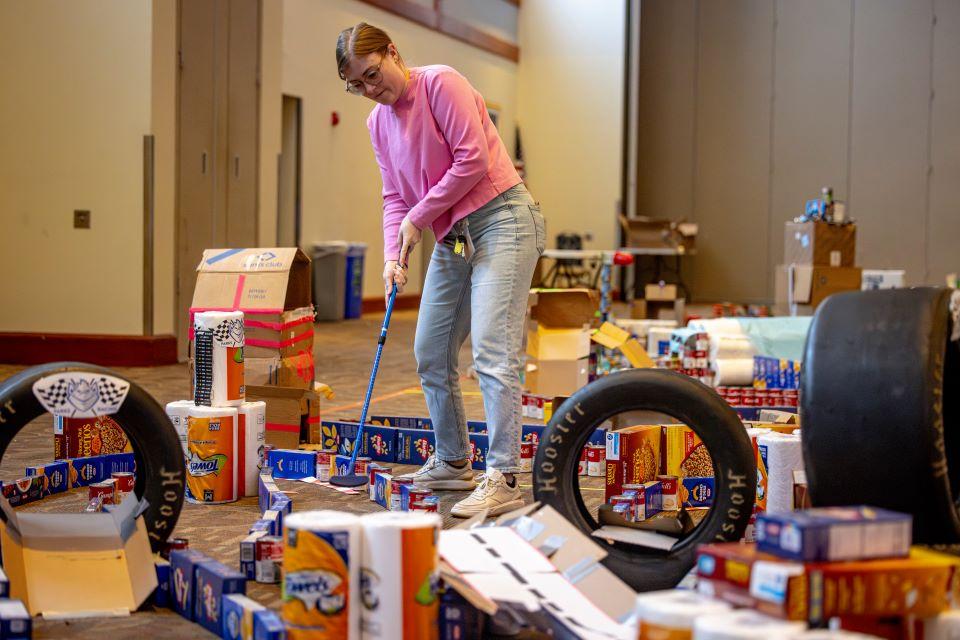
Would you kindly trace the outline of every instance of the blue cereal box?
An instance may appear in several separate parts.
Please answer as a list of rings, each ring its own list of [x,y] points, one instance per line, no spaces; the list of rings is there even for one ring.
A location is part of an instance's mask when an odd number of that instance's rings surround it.
[[[154,562],[157,578],[158,585],[154,593],[154,606],[165,608],[170,608],[172,605],[170,586],[170,562],[161,558],[155,558]]]
[[[244,575],[214,560],[210,560],[197,564],[195,571],[195,590],[194,621],[202,626],[212,633],[219,635],[222,628],[222,610],[220,604],[222,596],[234,593],[245,594],[246,580]]]
[[[471,467],[476,470],[486,470],[487,456],[489,449],[489,435],[476,433],[468,433],[469,442],[471,451],[470,455]]]
[[[271,498],[271,510],[279,512],[277,527],[277,533],[274,535],[282,535],[283,519],[292,512],[292,501],[286,494],[274,494]]]
[[[758,550],[791,560],[806,562],[824,562],[855,561],[908,556],[912,539],[912,516],[905,514],[863,506],[818,508],[786,513],[758,513],[755,529]]]
[[[435,435],[433,431],[418,429],[398,429],[397,457],[396,462],[400,464],[410,464],[420,466],[435,452]]]
[[[377,504],[386,509],[390,510],[390,501],[392,485],[392,475],[389,473],[377,472],[374,476],[374,500]]]
[[[278,493],[281,491],[273,480],[272,473],[272,468],[265,466],[260,471],[258,484],[259,506],[261,514],[267,510],[270,506],[270,497],[271,493]]]
[[[381,462],[388,462],[392,463],[396,461],[397,439],[397,429],[389,427],[367,426],[364,427],[363,444],[359,455],[370,458],[374,461]]]
[[[273,611],[268,609],[258,611],[254,612],[253,619],[254,632],[253,637],[254,640],[284,640],[286,636],[285,628],[283,623],[277,614]]]
[[[693,477],[689,478],[682,478],[679,490],[679,503],[686,507],[707,507],[712,504],[715,487],[715,479],[712,477]]]
[[[57,461],[42,465],[32,466],[26,468],[25,472],[27,476],[44,476],[45,480],[45,486],[43,490],[43,496],[64,492],[68,490],[68,463],[65,461]]]
[[[240,571],[248,580],[255,580],[256,543],[258,539],[269,534],[267,530],[259,530],[249,533],[240,543],[239,557]]]
[[[193,620],[193,605],[195,597],[195,569],[197,564],[210,560],[207,556],[196,550],[185,549],[171,551],[169,558],[170,568],[170,591],[173,601],[173,609],[182,616],[190,620]]]
[[[43,497],[43,492],[46,481],[45,476],[28,476],[11,483],[5,482],[2,483],[2,496],[7,499],[12,507],[13,507],[39,500]]]
[[[373,416],[368,419],[368,424],[403,429],[433,429],[431,418],[406,416]]]
[[[248,532],[250,534],[258,532],[262,532],[268,535],[272,535],[271,531],[274,525],[272,521],[265,519],[259,519],[252,524]]]
[[[222,627],[219,636],[224,640],[251,640],[253,636],[253,617],[255,613],[266,609],[264,606],[244,595],[236,594],[223,595],[221,600],[222,616]]]
[[[102,456],[105,460],[105,476],[104,480],[109,479],[113,473],[120,472],[125,472],[136,473],[135,453],[129,452],[127,453],[115,453]]]
[[[15,640],[29,640],[32,636],[32,619],[22,601],[15,599],[0,600],[0,638]]]
[[[286,449],[274,449],[269,452],[267,463],[273,470],[273,477],[279,479],[299,479],[307,477],[314,477],[316,472],[316,452]]]

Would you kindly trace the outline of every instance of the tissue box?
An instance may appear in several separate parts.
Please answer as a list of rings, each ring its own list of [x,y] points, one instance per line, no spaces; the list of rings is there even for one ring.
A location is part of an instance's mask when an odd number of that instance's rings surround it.
[[[244,575],[214,560],[208,560],[197,565],[195,569],[195,590],[194,621],[202,626],[212,633],[219,635],[222,628],[222,610],[220,603],[222,596],[235,593],[245,594],[246,579]]]

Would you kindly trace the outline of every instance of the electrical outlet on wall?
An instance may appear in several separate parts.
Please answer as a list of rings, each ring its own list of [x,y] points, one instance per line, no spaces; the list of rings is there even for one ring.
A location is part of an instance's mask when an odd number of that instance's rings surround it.
[[[79,229],[89,229],[91,225],[91,212],[88,210],[74,210],[73,223],[74,228]]]

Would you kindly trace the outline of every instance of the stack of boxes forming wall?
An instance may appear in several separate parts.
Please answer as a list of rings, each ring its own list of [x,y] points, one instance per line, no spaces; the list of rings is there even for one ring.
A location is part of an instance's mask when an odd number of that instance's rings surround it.
[[[855,266],[856,234],[856,224],[837,224],[820,221],[790,222],[785,223],[784,264],[778,267],[775,280],[776,313],[788,314],[794,304],[799,315],[810,315],[827,296],[843,291],[861,289],[861,269]]]

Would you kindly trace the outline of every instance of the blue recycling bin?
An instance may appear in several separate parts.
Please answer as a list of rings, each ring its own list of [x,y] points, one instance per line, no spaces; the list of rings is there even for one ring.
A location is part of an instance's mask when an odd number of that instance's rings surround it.
[[[362,313],[363,278],[365,252],[367,247],[366,243],[349,243],[346,255],[346,279],[344,309],[344,318],[349,319],[359,318]]]

